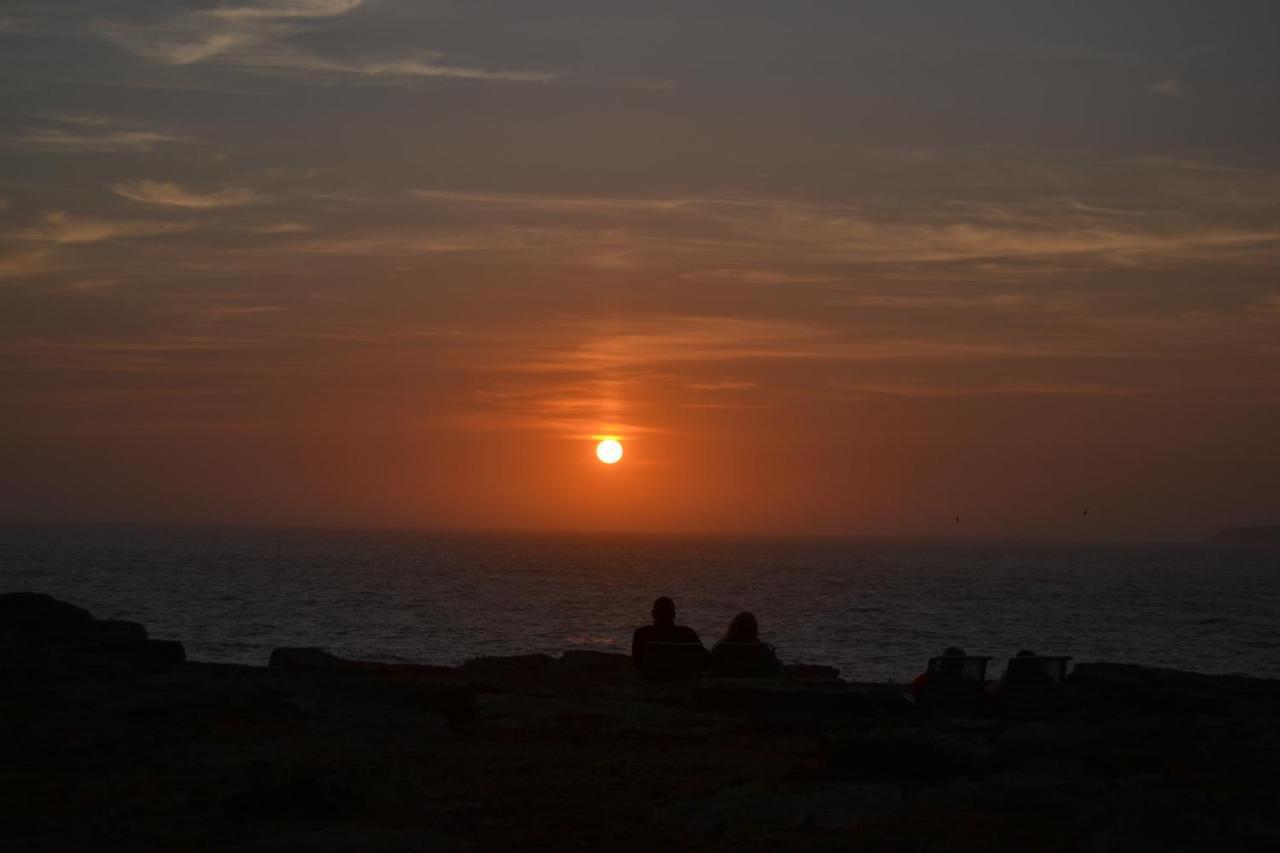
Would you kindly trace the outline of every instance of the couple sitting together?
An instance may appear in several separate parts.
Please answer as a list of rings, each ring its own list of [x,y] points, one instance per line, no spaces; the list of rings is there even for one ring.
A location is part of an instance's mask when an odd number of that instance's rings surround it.
[[[692,677],[709,670],[712,675],[723,677],[774,677],[782,666],[772,646],[759,640],[757,620],[751,612],[740,613],[731,622],[723,640],[716,642],[709,655],[696,633],[691,628],[675,624],[675,605],[670,598],[663,596],[654,601],[652,612],[653,624],[637,628],[633,636],[632,659],[636,669],[646,681],[669,680]]]

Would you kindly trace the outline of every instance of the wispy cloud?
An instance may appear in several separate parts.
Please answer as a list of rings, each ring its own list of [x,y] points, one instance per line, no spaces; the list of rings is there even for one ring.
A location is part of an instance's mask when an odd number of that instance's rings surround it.
[[[686,383],[685,387],[697,391],[744,391],[758,388],[758,382],[746,380],[727,380],[725,381],[715,381]]]
[[[0,253],[0,278],[18,278],[41,274],[56,268],[56,263],[51,253],[45,250],[36,250],[11,253]]]
[[[111,187],[113,192],[125,198],[142,203],[191,209],[206,209],[239,206],[257,203],[266,199],[247,188],[227,188],[207,193],[199,193],[188,190],[175,183],[141,179],[116,184]]]
[[[19,232],[17,236],[25,239],[46,241],[58,244],[94,243],[123,238],[141,237],[186,230],[186,226],[171,222],[139,220],[117,220],[75,216],[59,211],[47,215],[40,224]]]
[[[221,305],[202,307],[198,312],[201,317],[212,320],[220,320],[235,319],[275,314],[284,311],[284,307],[272,305]]]
[[[535,341],[525,346],[526,358],[508,369],[518,373],[568,373],[583,372],[607,375],[612,371],[714,362],[800,360],[829,362],[1082,357],[1099,358],[1119,355],[1088,340],[1067,344],[1037,341],[1030,342],[954,339],[936,337],[852,335],[842,326],[795,320],[752,319],[736,317],[658,316],[634,320],[622,331],[602,330],[598,324],[567,325],[556,330],[556,344],[540,347]]]
[[[1280,320],[1280,293],[1272,293],[1261,297],[1254,302],[1251,308],[1253,314],[1258,317],[1270,320]]]
[[[998,261],[1022,262],[1021,275],[1032,268],[1026,264],[1065,260],[1122,265],[1148,264],[1207,257],[1221,259],[1274,249],[1280,241],[1280,228],[1271,223],[1232,226],[1221,222],[1193,223],[1169,210],[1136,211],[1081,204],[1070,196],[1033,199],[1025,202],[957,203],[874,210],[854,205],[818,203],[795,198],[740,195],[685,197],[600,197],[415,190],[414,197],[440,206],[469,205],[487,209],[506,228],[537,213],[544,228],[549,216],[558,216],[586,231],[590,222],[598,233],[611,233],[638,251],[718,254],[744,258],[782,255],[792,262],[814,265],[847,264],[982,264]],[[759,284],[794,279],[786,273],[752,266],[735,266],[713,274]]]
[[[276,234],[296,234],[308,232],[312,229],[306,224],[294,221],[281,221],[277,222],[253,223],[237,226],[237,230],[249,233],[269,235]]]
[[[84,133],[55,128],[28,131],[11,138],[10,142],[15,146],[50,151],[113,153],[118,152],[145,152],[163,144],[181,142],[180,138],[168,134],[151,131],[113,131],[102,133]]]
[[[791,273],[769,269],[722,268],[718,269],[698,270],[681,274],[681,278],[687,280],[722,281],[745,284],[772,285],[803,284],[829,284],[841,281],[841,277],[821,274],[803,273]]]
[[[478,81],[524,83],[545,83],[554,81],[557,77],[555,73],[532,71],[493,69],[462,66],[445,62],[443,54],[428,52],[415,57],[390,60],[341,60],[329,59],[296,50],[275,49],[268,51],[262,51],[240,58],[240,64],[258,68],[356,75],[377,78],[435,78]]]
[[[944,293],[864,293],[851,295],[841,299],[841,304],[852,307],[897,310],[950,310],[970,308],[979,309],[1020,309],[1043,305],[1046,301],[1023,293],[985,293],[968,295]]]
[[[342,16],[361,5],[362,0],[262,0],[254,4],[189,11],[150,25],[125,24],[109,22],[99,24],[100,31],[125,50],[137,56],[170,65],[189,65],[227,56],[235,56],[296,33],[305,22]]]
[[[1125,397],[1151,393],[1150,389],[1132,386],[1072,383],[1032,382],[993,384],[966,384],[879,382],[861,382],[857,383],[832,383],[836,389],[860,394],[920,398],[938,398],[1007,395],[1115,397]]]
[[[1148,90],[1156,94],[1168,97],[1177,97],[1182,95],[1183,91],[1181,81],[1176,78],[1169,78],[1154,82],[1148,85]]]
[[[119,283],[119,279],[111,278],[89,278],[76,280],[69,285],[67,289],[79,293],[88,294],[97,293],[115,288]]]
[[[97,29],[118,46],[135,56],[168,65],[183,66],[210,62],[250,69],[353,75],[377,78],[431,78],[514,83],[544,83],[555,79],[557,75],[548,72],[470,67],[446,61],[442,53],[425,51],[409,57],[343,59],[321,56],[296,48],[289,40],[308,29],[345,16],[363,5],[363,0],[259,0],[249,4],[185,12],[152,24],[100,23]]]
[[[162,145],[190,143],[191,139],[141,124],[99,116],[69,115],[44,117],[44,126],[29,128],[4,140],[11,147],[23,148],[54,152],[121,153],[151,151]]]
[[[499,208],[531,210],[535,211],[601,213],[612,211],[665,211],[694,210],[712,203],[735,204],[731,198],[717,199],[706,197],[629,197],[583,196],[563,194],[534,194],[427,189],[414,189],[409,191],[411,196],[423,200],[489,206]]]

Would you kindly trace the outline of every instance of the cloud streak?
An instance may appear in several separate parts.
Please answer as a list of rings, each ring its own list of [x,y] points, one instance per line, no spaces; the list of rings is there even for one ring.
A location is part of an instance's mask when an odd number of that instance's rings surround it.
[[[202,194],[188,190],[175,183],[142,179],[133,181],[118,183],[111,186],[112,191],[120,196],[139,203],[199,210],[240,206],[258,203],[265,200],[253,191],[245,188],[228,188]]]
[[[41,224],[19,232],[17,236],[25,239],[45,241],[56,244],[98,243],[118,239],[150,236],[187,230],[187,226],[171,222],[139,220],[117,220],[75,216],[62,211],[47,214]]]
[[[19,278],[42,274],[57,268],[54,258],[48,251],[41,250],[12,253],[0,253],[0,279],[11,278]]]
[[[159,146],[181,143],[190,141],[176,135],[152,130],[132,129],[81,129],[49,128],[31,129],[9,138],[8,143],[12,147],[52,152],[117,153],[151,152]]]
[[[439,52],[421,52],[415,56],[386,59],[342,59],[319,56],[291,45],[291,39],[311,28],[343,17],[363,6],[363,0],[259,0],[255,3],[186,12],[150,25],[105,22],[98,25],[99,32],[122,49],[139,58],[171,66],[189,66],[213,62],[244,69],[349,75],[386,79],[427,78],[510,83],[547,83],[558,76],[549,72],[471,67],[445,61]]]
[[[825,204],[783,197],[739,195],[688,197],[600,197],[415,190],[414,198],[443,207],[469,206],[488,211],[497,222],[512,223],[557,217],[585,230],[590,222],[599,233],[611,233],[640,251],[704,252],[731,251],[740,257],[767,254],[806,264],[919,264],[1070,260],[1129,266],[1211,257],[1225,259],[1274,250],[1280,241],[1280,228],[1271,223],[1240,225],[1189,222],[1167,211],[1118,211],[1082,204],[1069,196],[1025,202],[915,206],[910,210],[873,210],[851,205]],[[753,267],[736,267],[690,274],[695,277],[720,277],[752,283],[778,283],[806,275]]]
[[[525,346],[526,358],[508,368],[515,373],[594,373],[605,376],[614,371],[702,363],[746,361],[810,361],[853,362],[978,359],[1107,358],[1127,354],[1097,346],[1095,342],[1079,340],[1067,345],[1036,340],[1031,342],[952,339],[938,337],[853,335],[847,328],[810,321],[758,319],[735,317],[657,316],[631,322],[624,331],[601,331],[598,324],[569,325],[556,331],[556,338],[574,342],[541,348],[534,341]]]
[[[927,383],[864,382],[860,383],[836,383],[833,387],[856,394],[916,398],[954,398],[992,396],[1056,396],[1085,397],[1127,397],[1152,393],[1149,389],[1132,386],[1074,383],[1030,382],[979,385]]]

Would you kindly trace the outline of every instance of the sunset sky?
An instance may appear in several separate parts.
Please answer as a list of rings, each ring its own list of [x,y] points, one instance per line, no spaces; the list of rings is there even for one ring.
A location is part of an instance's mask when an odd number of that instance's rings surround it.
[[[1224,524],[1280,522],[1280,5],[1273,2],[525,2],[364,0],[243,0],[220,3],[9,0],[0,7],[0,519],[144,521],[1086,538],[1202,538]],[[617,466],[597,462],[592,436],[620,436],[627,453]]]

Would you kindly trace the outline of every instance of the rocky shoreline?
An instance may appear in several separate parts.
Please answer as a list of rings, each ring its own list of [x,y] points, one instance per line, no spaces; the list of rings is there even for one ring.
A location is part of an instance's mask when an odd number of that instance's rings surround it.
[[[848,683],[826,666],[789,666],[773,681],[707,679],[683,684],[638,686],[626,656],[591,652],[476,659],[458,667],[369,664],[338,659],[316,649],[278,649],[265,667],[185,662],[180,643],[150,639],[141,625],[95,620],[83,610],[45,596],[0,594],[0,721],[0,848],[16,850],[181,850],[802,849],[1078,851],[1271,850],[1280,846],[1280,821],[1273,804],[1280,786],[1280,681],[1103,663],[1079,663],[1067,682],[1067,713],[1053,724],[933,716],[916,706],[902,685]]]

